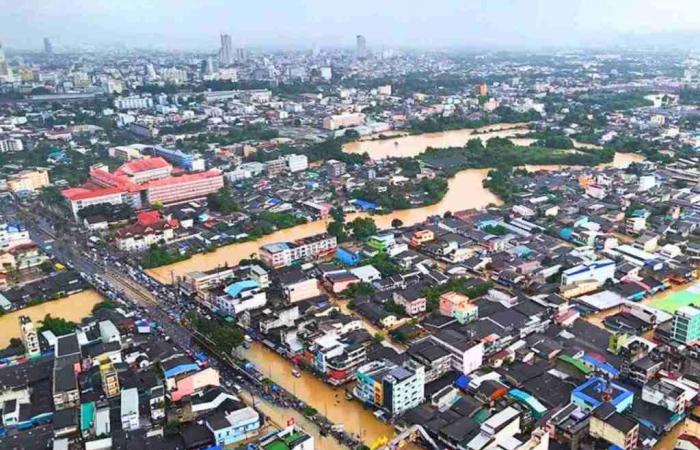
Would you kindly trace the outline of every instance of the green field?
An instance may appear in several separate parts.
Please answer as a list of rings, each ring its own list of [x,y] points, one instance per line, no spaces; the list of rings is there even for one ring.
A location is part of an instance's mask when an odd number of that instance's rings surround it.
[[[693,304],[700,307],[700,284],[696,284],[682,291],[676,292],[650,302],[649,306],[657,308],[672,314],[679,308]]]

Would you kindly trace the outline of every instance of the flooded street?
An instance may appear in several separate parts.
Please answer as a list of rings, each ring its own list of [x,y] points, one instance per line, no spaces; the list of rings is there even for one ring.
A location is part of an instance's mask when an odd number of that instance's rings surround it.
[[[104,300],[96,291],[90,290],[79,293],[57,300],[51,301],[10,313],[6,314],[0,318],[0,348],[9,345],[11,338],[20,336],[18,316],[24,315],[29,316],[35,323],[38,329],[39,325],[37,322],[45,317],[46,314],[76,322],[91,314],[92,309],[94,305]]]
[[[300,399],[307,403],[336,424],[342,424],[347,432],[360,436],[363,442],[370,444],[378,438],[383,436],[389,438],[395,434],[393,427],[377,420],[370,410],[363,408],[359,402],[345,399],[343,387],[334,388],[326,384],[309,373],[303,372],[300,378],[291,377],[292,364],[262,344],[255,342],[250,349],[245,352],[244,356],[249,360],[265,375]],[[268,407],[276,410],[278,414],[287,414],[280,407]]]

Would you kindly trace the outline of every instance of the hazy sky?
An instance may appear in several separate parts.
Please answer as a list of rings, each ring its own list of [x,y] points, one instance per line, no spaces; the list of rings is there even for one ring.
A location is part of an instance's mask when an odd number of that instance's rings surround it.
[[[228,32],[237,43],[248,46],[351,46],[356,34],[365,34],[369,47],[396,46],[432,47],[449,46],[469,47],[480,46],[559,46],[600,44],[618,39],[620,35],[657,33],[700,32],[700,0],[0,0],[0,40],[9,48],[40,49],[44,35],[50,37],[56,47],[80,44],[109,45],[118,43],[129,46],[216,50],[218,43],[218,33]]]

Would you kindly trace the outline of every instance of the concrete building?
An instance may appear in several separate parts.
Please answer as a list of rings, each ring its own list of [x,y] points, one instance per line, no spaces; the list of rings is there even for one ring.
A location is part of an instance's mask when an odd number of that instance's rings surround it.
[[[282,242],[264,245],[260,247],[260,258],[268,267],[277,268],[289,266],[298,262],[309,260],[313,260],[317,258],[333,254],[337,246],[337,239],[333,236],[322,234],[298,240],[293,243],[287,242]]]
[[[619,413],[613,405],[606,402],[597,407],[591,414],[590,425],[590,433],[591,437],[604,440],[620,449],[632,450],[637,448],[639,433],[639,424],[632,419]]]
[[[99,368],[103,391],[108,398],[112,398],[117,396],[121,393],[118,375],[113,363],[111,361],[100,365]]]
[[[272,160],[265,162],[265,171],[269,177],[274,177],[284,172],[287,168],[287,161],[283,158],[279,158]]]
[[[23,143],[20,139],[16,138],[7,138],[5,139],[0,139],[0,153],[11,152],[18,152],[24,149]]]
[[[284,156],[287,166],[288,170],[293,173],[306,170],[308,167],[308,157],[305,155],[292,154]]]
[[[7,185],[9,190],[14,193],[23,192],[35,192],[40,189],[49,185],[50,184],[48,170],[46,169],[38,169],[34,170],[24,170],[9,176],[7,180]]]
[[[365,114],[361,113],[342,113],[344,114],[332,115],[324,118],[322,126],[325,129],[333,131],[334,130],[362,125],[365,119]]]
[[[474,304],[471,303],[469,297],[452,291],[441,295],[439,299],[439,311],[443,316],[452,317],[458,320],[462,324],[478,319],[478,307]]]
[[[120,415],[122,427],[124,431],[136,430],[140,428],[139,417],[139,400],[137,388],[129,388],[121,391]]]
[[[114,100],[114,105],[116,109],[123,110],[144,109],[153,108],[153,100],[149,97],[145,97],[131,96],[129,97],[119,97]]]
[[[324,165],[325,170],[329,177],[333,178],[341,176],[347,172],[347,167],[345,163],[337,160],[332,159],[327,161]]]
[[[572,267],[562,272],[561,281],[561,286],[567,286],[578,282],[594,280],[601,286],[608,280],[614,280],[616,266],[614,261],[606,259],[602,259],[591,263],[587,263]]]
[[[422,365],[410,362],[405,367],[386,360],[372,361],[358,368],[356,374],[357,383],[354,389],[354,395],[363,402],[386,411],[391,416],[398,415],[412,408],[420,405],[424,400],[425,370]]]
[[[25,348],[25,354],[30,358],[39,356],[41,352],[38,336],[37,332],[31,319],[27,316],[19,316],[20,330],[20,334],[22,342]]]
[[[673,315],[672,331],[671,335],[674,341],[684,344],[690,344],[700,340],[700,309],[690,306],[680,307]]]

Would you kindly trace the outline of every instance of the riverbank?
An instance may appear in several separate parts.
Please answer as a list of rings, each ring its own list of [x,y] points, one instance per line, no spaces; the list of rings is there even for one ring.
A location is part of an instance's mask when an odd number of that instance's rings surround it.
[[[64,298],[43,303],[6,314],[0,317],[0,349],[9,345],[11,338],[20,338],[19,319],[20,316],[28,316],[39,326],[38,322],[48,314],[54,317],[61,318],[71,321],[77,322],[90,315],[94,306],[98,303],[104,300],[100,294],[93,290],[87,290],[79,293],[70,295]]]

